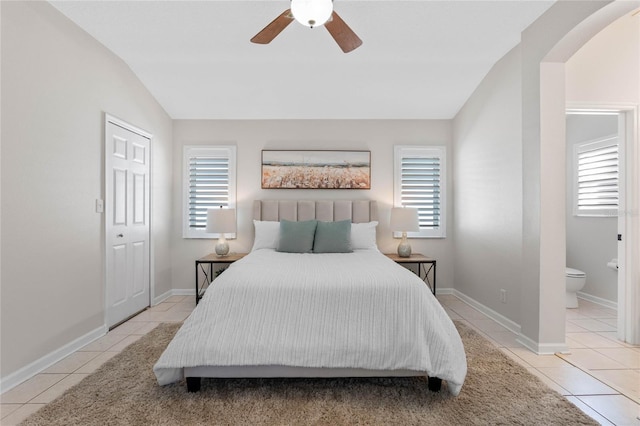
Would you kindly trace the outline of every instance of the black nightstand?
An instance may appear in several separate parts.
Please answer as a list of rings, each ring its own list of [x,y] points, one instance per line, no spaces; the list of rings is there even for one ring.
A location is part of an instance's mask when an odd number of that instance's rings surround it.
[[[387,253],[386,256],[397,263],[402,264],[418,264],[418,275],[429,287],[434,295],[436,294],[436,259],[427,257],[419,253],[415,253],[408,257],[401,257],[395,253]],[[429,274],[433,270],[433,282],[430,281]],[[428,268],[424,265],[429,264]]]
[[[208,287],[214,280],[214,265],[219,264],[231,264],[241,259],[247,255],[247,253],[232,253],[226,256],[218,256],[214,252],[195,261],[195,279],[196,301],[196,306]],[[199,278],[199,271],[203,277],[201,282]]]

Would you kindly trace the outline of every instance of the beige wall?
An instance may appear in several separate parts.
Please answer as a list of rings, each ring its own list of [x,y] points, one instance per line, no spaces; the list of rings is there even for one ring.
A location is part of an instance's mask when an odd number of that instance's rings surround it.
[[[564,349],[565,190],[564,93],[564,61],[593,35],[613,20],[607,16],[567,36],[574,28],[611,2],[605,1],[558,2],[523,32],[519,52],[519,67],[513,51],[491,70],[455,119],[454,144],[454,161],[455,171],[454,188],[456,208],[454,218],[455,248],[455,286],[521,326],[521,340],[535,351],[550,352]],[[484,232],[481,220],[470,213],[485,217],[495,214],[491,204],[465,186],[471,182],[471,172],[466,171],[467,166],[483,171],[483,178],[513,179],[522,183],[521,189],[513,188],[505,207],[513,210],[505,233],[495,226],[492,232]],[[520,300],[511,300],[515,305],[496,304],[496,281],[519,292]],[[479,250],[468,250],[460,245],[468,243],[464,236],[483,235],[475,244],[479,248],[487,247],[498,255],[493,258]],[[516,156],[520,151],[520,167],[496,162],[493,153]],[[519,268],[502,265],[500,253],[507,253],[510,246],[513,250],[509,262],[520,262]],[[516,206],[510,200],[521,199],[521,236],[518,242]],[[504,103],[521,111],[520,122],[505,120],[509,113]],[[486,150],[475,148],[470,142],[474,137]],[[507,281],[508,272],[514,272],[513,282]],[[504,274],[496,272],[496,268],[504,270]],[[510,235],[512,239],[504,239],[504,235]]]
[[[522,168],[520,75],[521,65],[520,47],[516,47],[498,62],[482,82],[454,120],[454,228],[455,288],[470,297],[515,322],[520,323],[520,285],[522,238]],[[500,303],[500,289],[507,290],[507,304]]]
[[[555,43],[580,21],[608,2],[587,2],[560,2],[525,34],[518,70],[515,50],[496,66],[456,119],[456,144],[454,148],[452,121],[406,120],[373,121],[351,120],[172,121],[123,62],[44,2],[0,2],[1,18],[2,91],[1,214],[1,320],[2,346],[0,372],[2,378],[103,325],[104,307],[103,259],[103,217],[94,211],[95,198],[103,198],[103,113],[109,113],[153,133],[152,232],[153,271],[156,296],[173,289],[193,289],[193,260],[211,251],[212,240],[183,240],[181,233],[182,146],[186,144],[232,143],[238,146],[239,239],[230,243],[234,251],[249,250],[252,240],[251,201],[256,198],[370,198],[379,200],[381,209],[380,249],[393,252],[398,241],[391,239],[387,223],[393,196],[393,144],[444,144],[448,146],[448,230],[446,239],[413,240],[414,250],[438,258],[439,288],[454,286],[454,258],[461,289],[523,326],[523,332],[535,342],[554,342],[560,331],[551,331],[557,322],[557,299],[548,310],[544,297],[557,297],[555,269],[564,264],[551,261],[552,280],[545,280],[546,247],[554,247],[555,215],[549,228],[543,223],[545,192],[552,181],[541,182],[545,154],[541,147],[541,112],[540,62]],[[265,148],[366,149],[372,150],[372,190],[366,191],[285,191],[260,189],[260,151]],[[495,212],[488,201],[465,185],[473,184],[473,166],[507,187],[496,200],[504,210],[505,227],[484,227]],[[520,293],[520,312],[514,304],[496,304],[495,289],[508,287],[510,302]],[[474,287],[472,276],[477,265],[496,282]],[[506,122],[500,116],[513,114],[501,101],[517,109],[519,96],[523,120]],[[507,162],[522,152],[521,164],[495,164],[495,154],[502,154]],[[465,244],[467,235],[478,250],[453,249],[454,235],[459,245]],[[465,168],[452,179],[454,155]],[[457,190],[460,203],[454,225],[452,201]],[[518,222],[522,222],[521,259],[518,250]],[[567,93],[575,93],[579,80],[568,84]],[[509,278],[520,261],[520,277]],[[521,179],[523,187],[520,193],[512,186]],[[636,84],[630,91],[640,97],[640,87]],[[493,256],[477,251],[487,247]],[[592,95],[574,100],[592,101]]]
[[[237,182],[238,216],[238,240],[230,241],[231,251],[250,251],[253,242],[252,203],[254,199],[322,198],[327,199],[378,199],[380,212],[380,224],[378,228],[378,243],[381,251],[394,252],[399,240],[392,239],[388,226],[389,212],[393,202],[393,146],[397,144],[447,145],[449,186],[451,187],[451,122],[447,120],[230,120],[175,120],[174,125],[174,178],[173,191],[175,203],[173,209],[175,220],[173,226],[173,281],[175,289],[192,289],[194,281],[194,260],[213,251],[214,242],[210,240],[183,239],[181,226],[182,206],[177,200],[182,200],[182,151],[184,145],[213,144],[232,144],[237,146],[238,178]],[[261,190],[260,185],[261,149],[343,149],[370,150],[372,166],[371,190]],[[449,228],[445,239],[414,239],[410,241],[415,252],[420,252],[438,259],[438,288],[453,287],[452,230],[448,219]],[[451,216],[451,196],[448,200],[449,219]]]
[[[172,121],[124,63],[45,2],[1,2],[2,116],[1,183],[2,187],[1,290],[1,375],[2,379],[104,325],[103,216],[95,212],[95,199],[103,198],[104,114],[109,113],[152,133],[152,239],[154,258],[155,293],[159,294],[171,290],[169,241],[171,216],[171,161]]]
[[[626,104],[638,105],[640,101],[640,18],[627,13],[597,34],[570,58],[566,63],[566,97],[568,105],[592,104],[605,105],[610,104],[619,106]]]

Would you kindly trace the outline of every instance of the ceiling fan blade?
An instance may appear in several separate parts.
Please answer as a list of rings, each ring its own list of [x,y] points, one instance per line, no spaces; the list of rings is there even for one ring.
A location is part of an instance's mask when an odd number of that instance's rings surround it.
[[[292,15],[290,9],[287,9],[270,23],[250,40],[251,42],[261,44],[268,44],[294,20]]]
[[[344,53],[347,53],[362,45],[362,41],[340,17],[335,11],[332,14],[332,19],[324,24],[327,29]]]

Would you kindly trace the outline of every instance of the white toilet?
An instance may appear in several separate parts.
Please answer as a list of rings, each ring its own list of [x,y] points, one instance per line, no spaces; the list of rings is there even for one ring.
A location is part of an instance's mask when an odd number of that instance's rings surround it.
[[[581,290],[584,286],[586,282],[586,273],[582,271],[571,268],[566,267],[565,273],[566,279],[566,308],[578,308],[577,292]]]

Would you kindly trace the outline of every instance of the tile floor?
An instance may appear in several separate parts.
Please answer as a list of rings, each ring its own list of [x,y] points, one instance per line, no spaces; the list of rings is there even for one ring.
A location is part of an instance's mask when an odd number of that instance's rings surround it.
[[[640,346],[632,346],[616,339],[617,311],[583,300],[579,300],[579,309],[566,309],[566,340],[571,353],[541,356],[536,355],[516,342],[516,335],[474,309],[454,296],[447,295],[437,296],[453,320],[461,320],[490,340],[506,354],[519,363],[553,389],[563,395],[576,406],[603,425],[640,425]]]
[[[172,296],[164,302],[145,311],[109,332],[104,336],[65,358],[27,381],[0,395],[0,425],[5,426],[16,425],[29,415],[55,398],[117,354],[124,348],[150,331],[162,322],[179,322],[184,320],[191,312],[195,306],[194,296]]]
[[[438,298],[453,319],[462,320],[496,345],[507,355],[518,362],[548,385],[603,425],[629,425],[640,426],[640,359],[640,346],[632,346],[616,340],[616,311],[582,300],[578,309],[567,310],[567,342],[571,350],[571,354],[539,356],[532,353],[516,342],[516,335],[512,333],[453,295],[439,295]],[[161,322],[183,321],[195,306],[193,296],[173,296],[162,303],[147,310],[27,381],[0,396],[0,424],[8,426],[16,424],[81,380],[128,345],[150,331]]]

